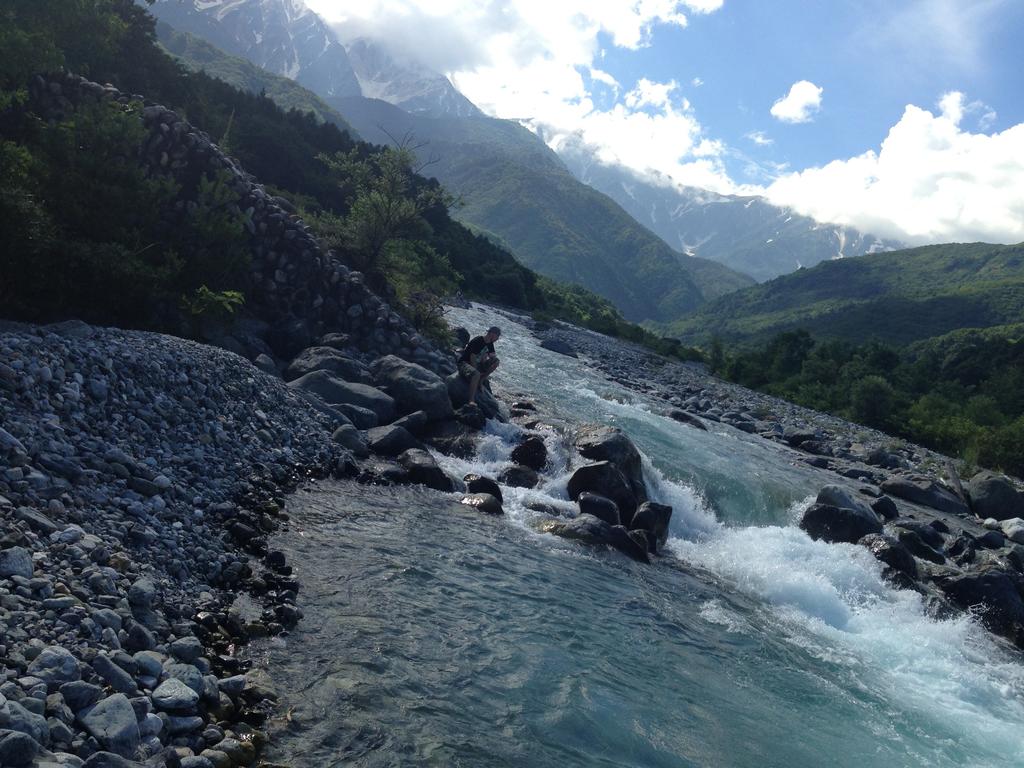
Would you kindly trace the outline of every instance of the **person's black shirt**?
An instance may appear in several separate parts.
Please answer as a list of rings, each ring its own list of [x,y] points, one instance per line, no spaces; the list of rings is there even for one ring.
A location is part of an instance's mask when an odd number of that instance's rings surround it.
[[[477,336],[470,340],[463,351],[458,362],[467,362],[475,366],[478,361],[479,355],[485,350],[493,355],[495,351],[493,343],[487,343],[483,336]]]

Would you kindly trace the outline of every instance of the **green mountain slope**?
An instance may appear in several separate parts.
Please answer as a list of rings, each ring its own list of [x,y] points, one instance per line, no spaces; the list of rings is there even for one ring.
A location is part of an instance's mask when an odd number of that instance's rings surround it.
[[[805,328],[816,337],[860,342],[874,339],[898,346],[965,328],[982,328],[1024,321],[1024,244],[1006,246],[978,243],[937,245],[826,262],[716,300],[670,328],[674,334],[688,341],[704,341],[716,335],[726,340],[754,343],[784,331]]]
[[[616,202],[575,179],[557,157],[538,137],[516,122],[489,118],[430,118],[412,115],[384,102],[366,99],[343,99],[330,102],[350,120],[367,140],[382,143],[412,135],[416,143],[425,143],[419,154],[429,164],[422,173],[435,176],[464,202],[455,215],[464,223],[497,236],[524,264],[549,277],[577,284],[608,298],[632,321],[673,321],[708,300],[753,284],[753,280],[718,263],[679,254],[628,215]]]
[[[338,111],[331,107],[317,95],[290,79],[270,73],[245,59],[227,54],[204,40],[190,33],[176,30],[165,22],[157,22],[156,28],[158,39],[161,45],[191,71],[197,72],[201,71],[246,92],[257,94],[263,93],[284,110],[296,110],[314,114],[318,120],[335,125],[356,137],[356,132]]]

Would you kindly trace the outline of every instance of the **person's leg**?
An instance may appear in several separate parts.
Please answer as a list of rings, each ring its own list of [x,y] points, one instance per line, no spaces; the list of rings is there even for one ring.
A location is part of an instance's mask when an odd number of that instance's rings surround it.
[[[477,372],[470,378],[469,387],[469,391],[468,404],[475,404],[475,398],[481,379],[481,374]]]
[[[498,366],[499,362],[498,358],[495,357],[488,360],[484,365],[482,372],[482,378],[487,379],[490,374],[494,372]]]

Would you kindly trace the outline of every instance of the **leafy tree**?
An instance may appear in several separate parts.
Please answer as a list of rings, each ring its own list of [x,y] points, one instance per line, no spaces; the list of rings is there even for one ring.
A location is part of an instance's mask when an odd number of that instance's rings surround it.
[[[860,379],[851,387],[850,400],[850,409],[852,417],[857,421],[871,426],[884,427],[888,424],[894,406],[896,395],[894,388],[886,379],[876,375],[869,375]]]

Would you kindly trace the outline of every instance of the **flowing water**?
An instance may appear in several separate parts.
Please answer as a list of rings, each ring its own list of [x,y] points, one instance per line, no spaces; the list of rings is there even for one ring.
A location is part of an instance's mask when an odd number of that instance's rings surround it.
[[[607,381],[582,362],[540,349],[525,330],[481,309],[455,311],[453,320],[472,329],[503,324],[498,382],[508,390],[529,393],[545,414],[621,426],[642,449],[651,496],[675,507],[668,553],[651,566],[536,532],[528,502],[541,501],[569,510],[564,487],[574,462],[553,433],[546,436],[556,471],[538,490],[507,489],[504,518],[486,518],[426,489],[318,485],[291,501],[292,529],[278,542],[299,570],[305,619],[291,636],[271,642],[265,651],[286,705],[271,758],[299,766],[1024,766],[1024,670],[1018,656],[965,617],[941,622],[928,617],[916,593],[894,590],[882,580],[878,563],[862,548],[811,541],[792,522],[820,486],[836,478],[796,462],[794,452],[721,425],[703,433],[660,416],[656,404]],[[475,460],[439,459],[450,474],[495,474],[507,461],[520,429],[491,423]]]

